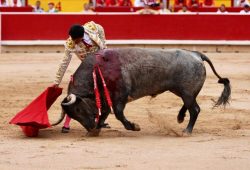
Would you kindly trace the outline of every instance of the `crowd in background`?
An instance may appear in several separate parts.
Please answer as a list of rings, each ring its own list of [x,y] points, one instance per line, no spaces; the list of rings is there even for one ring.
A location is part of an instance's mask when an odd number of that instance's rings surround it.
[[[0,7],[10,7],[17,6],[18,7],[25,6],[25,0],[0,0]]]
[[[132,4],[132,0],[98,0],[94,1],[90,0],[88,1],[90,2],[83,4],[83,8],[82,12],[85,13],[94,13],[95,6],[96,7],[138,7],[143,8],[135,12],[141,14],[162,14],[167,13],[174,12],[174,8],[179,10],[176,12],[185,13],[190,13],[189,9],[199,8],[204,7],[215,7],[215,0],[174,0],[174,5],[163,5],[162,0],[161,1],[157,0],[134,0]],[[34,6],[33,7],[33,11],[39,13],[47,12],[48,13],[56,13],[60,11],[61,7],[60,1],[58,4],[51,2],[48,3],[48,10],[45,11],[41,6],[42,1],[38,0],[37,0]],[[250,0],[236,0],[235,5],[237,7],[242,7],[241,14],[250,14],[249,1]],[[3,6],[22,6],[25,2],[25,0],[0,0],[0,7]],[[217,13],[221,14],[222,13],[228,13],[226,6],[222,3],[221,5],[218,9]]]
[[[208,7],[215,7],[215,0],[175,0],[173,6],[170,6],[170,5],[166,8],[161,1],[151,0],[134,0],[134,4],[129,0],[96,0],[96,6],[99,7],[110,7],[123,6],[132,7],[130,6],[138,7],[142,7],[143,9],[137,11],[136,13],[143,14],[161,14],[174,12],[174,7],[180,9],[176,12],[183,13],[189,13],[191,12],[187,9],[193,8]],[[250,14],[249,1],[247,0],[237,0],[235,5],[236,7],[240,7],[244,8],[240,11],[240,13],[245,14]],[[90,0],[88,4],[85,4],[84,11],[90,13],[88,12],[93,12],[93,4],[92,0]],[[219,7],[217,12],[218,14],[223,13],[228,13],[225,4],[221,4],[221,6]],[[154,6],[155,7],[159,7],[159,10],[155,10]]]
[[[33,8],[33,11],[39,13],[47,12],[48,13],[56,13],[61,10],[57,9],[59,7],[56,8],[54,3],[53,2],[49,2],[48,5],[48,9],[49,10],[45,11],[44,10],[41,6],[41,1],[38,0]]]

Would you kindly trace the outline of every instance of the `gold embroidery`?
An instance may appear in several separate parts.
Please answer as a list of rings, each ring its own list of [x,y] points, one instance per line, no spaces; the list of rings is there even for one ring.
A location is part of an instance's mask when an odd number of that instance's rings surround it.
[[[70,49],[74,49],[75,48],[75,44],[73,40],[72,40],[70,36],[66,41],[66,47]]]
[[[98,31],[98,30],[95,23],[93,21],[89,21],[91,22],[86,22],[88,23],[84,24],[84,28],[89,31],[92,32],[97,33]]]
[[[104,31],[103,27],[101,25],[97,24],[92,21],[87,23],[84,26],[85,31],[89,36],[100,48],[101,49],[107,48],[106,45]]]

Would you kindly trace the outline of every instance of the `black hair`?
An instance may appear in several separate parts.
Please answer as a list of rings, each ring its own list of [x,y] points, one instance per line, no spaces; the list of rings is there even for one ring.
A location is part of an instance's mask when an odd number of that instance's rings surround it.
[[[84,33],[84,27],[82,25],[76,24],[72,26],[71,27],[69,31],[69,34],[73,40],[77,38],[79,38],[83,37]]]

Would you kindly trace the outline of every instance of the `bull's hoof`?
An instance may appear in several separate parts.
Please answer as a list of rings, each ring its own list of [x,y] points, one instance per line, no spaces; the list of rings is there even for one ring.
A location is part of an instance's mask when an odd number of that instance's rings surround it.
[[[182,136],[187,137],[191,136],[192,135],[192,131],[191,131],[188,129],[184,129],[182,135]]]
[[[133,129],[131,130],[136,131],[140,131],[141,130],[139,125],[135,123],[133,123]]]
[[[178,115],[177,118],[177,122],[180,123],[178,124],[183,123],[185,116],[181,115]]]
[[[101,130],[102,129],[93,129],[87,133],[86,136],[89,137],[95,137],[99,136],[99,134]]]
[[[62,127],[61,133],[69,133],[70,129],[68,126],[68,128],[66,127]]]

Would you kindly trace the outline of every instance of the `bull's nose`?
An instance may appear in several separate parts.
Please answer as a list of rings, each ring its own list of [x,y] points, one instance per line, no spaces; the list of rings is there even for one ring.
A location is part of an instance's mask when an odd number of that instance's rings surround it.
[[[81,123],[84,128],[89,132],[94,131],[92,130],[96,129],[97,125],[94,123],[95,124],[90,123],[92,124],[88,123],[87,124]]]

